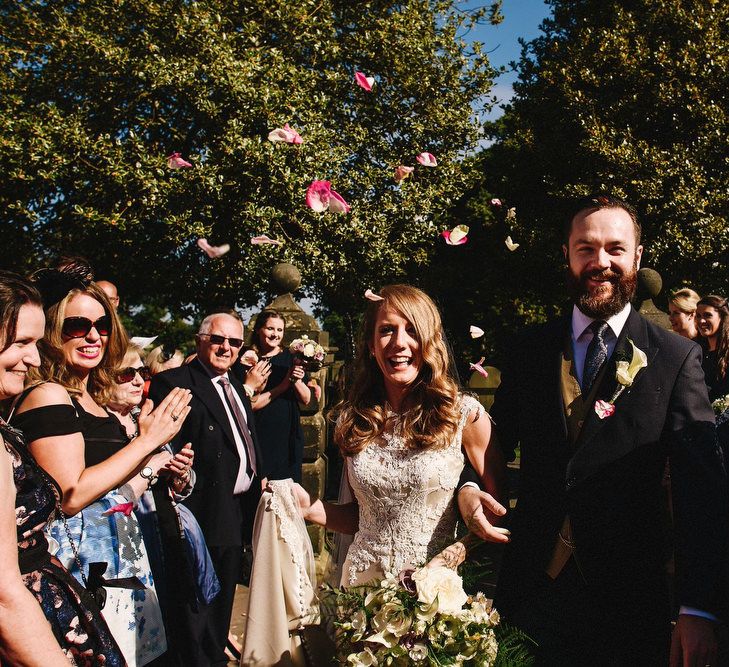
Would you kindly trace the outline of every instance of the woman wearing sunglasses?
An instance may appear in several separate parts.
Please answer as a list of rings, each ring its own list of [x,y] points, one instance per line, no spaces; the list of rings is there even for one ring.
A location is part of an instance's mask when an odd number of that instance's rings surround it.
[[[60,546],[56,555],[75,577],[97,593],[100,601],[106,596],[104,616],[129,666],[144,665],[163,653],[166,647],[164,631],[148,560],[137,521],[124,497],[115,489],[144,472],[151,455],[176,434],[189,411],[189,392],[176,389],[154,411],[152,405],[145,406],[139,417],[140,435],[129,442],[117,419],[103,408],[113,388],[113,375],[122,362],[128,339],[104,292],[87,279],[87,267],[72,264],[61,270],[44,270],[35,274],[34,281],[42,295],[46,310],[45,338],[39,343],[40,367],[29,372],[31,387],[21,396],[12,424],[24,431],[31,453],[61,489],[63,514],[51,525],[51,535]]]
[[[40,468],[28,450],[22,433],[0,419],[0,569],[2,580],[0,587],[0,660],[3,664],[45,667],[68,667],[69,663],[77,664],[73,656],[84,655],[89,664],[104,664],[110,667],[122,667],[125,661],[96,605],[88,601],[81,586],[49,552],[44,529],[54,515],[60,494],[56,485]],[[40,363],[37,344],[44,331],[44,317],[40,295],[30,284],[15,274],[0,270],[0,400],[10,399],[22,393],[26,373]]]
[[[175,505],[192,493],[196,476],[192,468],[194,453],[188,442],[175,456],[169,445],[150,459],[147,465],[154,481],[151,486],[139,475],[132,478],[121,490],[128,500],[135,503],[135,513],[139,522],[147,550],[164,619],[168,648],[165,658],[168,664],[184,664],[184,642],[179,633],[190,632],[179,617],[179,609],[187,605],[208,601],[203,596],[197,597],[196,576],[202,576],[204,582],[216,586],[218,581],[214,576],[200,528],[185,508]],[[138,435],[138,407],[143,401],[143,387],[152,374],[142,360],[140,349],[130,344],[121,367],[114,375],[115,383],[107,408],[122,424],[130,440]],[[180,524],[187,530],[194,530],[196,538],[193,543],[202,545],[202,567],[195,567],[186,557],[187,545],[180,535]]]

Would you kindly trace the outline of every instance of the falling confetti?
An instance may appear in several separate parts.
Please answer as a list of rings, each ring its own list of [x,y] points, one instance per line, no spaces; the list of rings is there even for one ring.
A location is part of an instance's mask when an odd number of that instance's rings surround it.
[[[479,361],[475,363],[469,363],[470,370],[477,372],[485,378],[489,377],[488,376],[488,372],[484,369],[482,365],[485,361],[485,357],[481,357]]]
[[[371,289],[367,289],[364,294],[365,298],[371,301],[377,302],[382,300],[383,302],[384,298],[377,294],[373,292],[372,291]]]
[[[320,213],[328,210],[337,213],[348,213],[352,207],[337,193],[331,189],[331,183],[328,181],[317,180],[312,182],[307,190],[306,197],[306,203],[309,208],[316,212]]]
[[[283,245],[283,241],[272,239],[264,234],[262,235],[252,237],[250,241],[252,245],[261,245],[266,244],[279,246]]]
[[[268,135],[268,140],[272,142],[283,142],[298,145],[303,143],[303,139],[297,131],[291,128],[287,122],[283,128],[278,128],[271,131]]]
[[[480,328],[476,326],[472,325],[470,327],[470,336],[474,339],[479,338],[483,336],[485,332]]]
[[[197,242],[198,247],[210,258],[218,258],[225,254],[230,250],[230,244],[225,244],[218,246],[211,246],[205,238],[200,238]]]
[[[357,84],[367,92],[371,92],[373,86],[375,82],[374,77],[368,76],[360,72],[355,72],[355,80]]]
[[[406,179],[411,175],[414,170],[414,167],[404,166],[406,165],[400,165],[395,169],[394,178],[395,182],[399,183]]]
[[[441,233],[448,245],[461,245],[467,243],[467,235],[469,232],[469,227],[465,225],[459,225],[450,230],[446,230]]]
[[[435,156],[431,153],[427,152],[423,152],[415,157],[419,164],[426,167],[434,167],[438,165],[437,160]]]
[[[518,243],[514,243],[511,237],[512,236],[507,236],[505,240],[505,244],[508,249],[513,252],[514,251],[519,248],[520,244]]]
[[[169,168],[175,170],[183,168],[190,168],[194,165],[182,158],[180,152],[174,152],[167,157],[167,163]]]

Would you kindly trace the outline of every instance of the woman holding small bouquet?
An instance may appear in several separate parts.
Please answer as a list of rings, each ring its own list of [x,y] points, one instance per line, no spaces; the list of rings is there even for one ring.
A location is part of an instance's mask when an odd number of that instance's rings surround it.
[[[303,457],[303,433],[301,428],[299,404],[307,405],[311,398],[311,391],[305,380],[305,367],[301,360],[282,345],[285,331],[285,322],[282,314],[272,310],[265,310],[257,317],[252,334],[253,348],[259,359],[246,376],[246,386],[259,384],[260,392],[251,399],[256,419],[256,427],[264,458],[265,469],[269,471],[268,478],[274,480],[291,478],[300,483]]]

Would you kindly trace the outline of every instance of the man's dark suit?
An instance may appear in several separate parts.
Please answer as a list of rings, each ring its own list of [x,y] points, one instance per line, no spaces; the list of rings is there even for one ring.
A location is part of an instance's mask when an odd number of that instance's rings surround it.
[[[562,356],[570,340],[570,319],[563,319],[529,331],[518,342],[503,371],[492,411],[498,441],[510,461],[517,446],[521,447],[519,498],[511,523],[512,541],[507,545],[495,603],[507,619],[523,626],[544,644],[580,646],[573,664],[661,664],[668,652],[669,610],[665,565],[670,540],[661,479],[669,456],[674,509],[676,568],[676,600],[680,604],[715,613],[726,543],[727,517],[724,473],[716,445],[714,417],[703,380],[699,347],[684,338],[651,325],[632,309],[597,389],[596,397],[608,401],[616,388],[616,355],[631,350],[628,339],[647,354],[648,365],[615,402],[615,414],[601,420],[590,405],[574,447],[569,444],[561,386]],[[575,555],[554,582],[545,574],[565,515],[571,519]]]
[[[240,461],[231,426],[221,399],[212,383],[211,376],[198,359],[189,364],[158,374],[153,379],[150,389],[150,398],[157,404],[174,386],[192,390],[191,410],[173,444],[176,451],[187,442],[191,442],[195,453],[194,466],[196,481],[193,492],[184,502],[194,514],[202,529],[221,585],[221,592],[207,609],[199,609],[193,616],[197,638],[190,642],[187,664],[227,664],[223,653],[228,633],[233,597],[242,567],[242,545],[250,542],[254,517],[261,491],[259,477],[255,477],[248,491],[237,495],[233,493],[240,465]],[[229,372],[230,383],[242,400],[256,452],[256,461],[263,461],[257,442],[254,419],[250,404],[240,382]],[[193,660],[190,654],[198,655]]]

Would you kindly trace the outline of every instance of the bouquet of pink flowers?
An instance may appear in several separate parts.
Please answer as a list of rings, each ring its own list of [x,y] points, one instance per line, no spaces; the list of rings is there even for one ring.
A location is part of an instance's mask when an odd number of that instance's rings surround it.
[[[323,365],[326,354],[325,349],[313,340],[309,339],[305,334],[303,336],[292,341],[288,349],[296,359],[300,360],[308,371],[315,371],[320,369]]]

